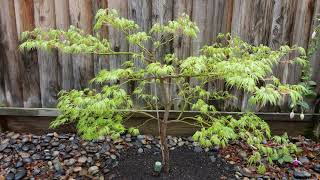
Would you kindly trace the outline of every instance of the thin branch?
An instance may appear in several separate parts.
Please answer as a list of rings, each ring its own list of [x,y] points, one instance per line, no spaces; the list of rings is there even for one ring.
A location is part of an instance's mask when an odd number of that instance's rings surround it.
[[[143,126],[147,123],[152,120],[156,120],[154,118],[150,118],[146,120],[144,121],[146,122],[144,122],[135,128],[139,128]]]

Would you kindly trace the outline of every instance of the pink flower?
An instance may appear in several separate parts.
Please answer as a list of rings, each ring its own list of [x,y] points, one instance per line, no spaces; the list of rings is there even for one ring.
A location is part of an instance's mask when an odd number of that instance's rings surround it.
[[[296,157],[295,160],[292,162],[293,166],[297,167],[298,166],[303,164],[298,160],[297,159]]]

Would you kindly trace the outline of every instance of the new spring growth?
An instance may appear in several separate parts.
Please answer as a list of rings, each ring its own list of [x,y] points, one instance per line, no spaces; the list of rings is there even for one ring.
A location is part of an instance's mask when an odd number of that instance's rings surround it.
[[[301,120],[305,119],[304,118],[304,114],[305,113],[301,112],[300,117]]]
[[[293,110],[290,114],[290,119],[293,119],[295,115],[294,111]]]

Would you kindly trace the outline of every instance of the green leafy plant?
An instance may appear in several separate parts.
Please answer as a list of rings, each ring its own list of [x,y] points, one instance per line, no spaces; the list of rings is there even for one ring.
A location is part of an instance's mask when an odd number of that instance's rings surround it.
[[[151,120],[158,120],[163,165],[165,175],[169,173],[169,153],[166,136],[167,127],[172,123],[185,123],[194,125],[202,129],[193,136],[203,146],[210,147],[214,144],[224,147],[231,141],[241,138],[246,139],[249,145],[261,144],[265,137],[271,138],[270,131],[268,126],[253,115],[246,115],[237,120],[230,117],[216,117],[216,107],[209,103],[213,100],[228,100],[235,97],[230,93],[232,88],[236,88],[251,94],[250,102],[258,107],[280,104],[284,98],[289,97],[292,109],[302,103],[304,94],[309,92],[308,86],[302,83],[294,85],[282,84],[276,77],[272,76],[272,66],[281,63],[296,63],[302,66],[307,66],[306,56],[303,48],[283,46],[277,51],[263,45],[253,46],[230,34],[219,35],[217,43],[202,48],[200,55],[182,59],[171,53],[161,56],[158,52],[169,43],[183,35],[194,39],[199,31],[195,23],[185,14],[176,19],[165,24],[154,24],[149,32],[143,32],[134,21],[120,17],[116,11],[111,9],[101,9],[96,13],[94,29],[96,35],[85,34],[82,30],[72,26],[66,31],[52,29],[48,31],[43,31],[39,28],[22,33],[23,41],[19,48],[23,50],[30,50],[36,48],[47,51],[57,49],[65,53],[84,54],[129,56],[129,60],[123,63],[121,68],[114,70],[101,70],[90,82],[103,85],[102,92],[92,89],[65,91],[60,92],[58,107],[62,114],[50,125],[54,128],[67,123],[76,122],[79,134],[86,139],[94,139],[104,135],[110,135],[115,139],[119,137],[121,133],[127,131],[135,135],[139,133],[138,127],[124,127],[123,122],[130,117],[130,113],[142,113]],[[107,25],[111,26],[124,34],[130,45],[135,46],[138,51],[120,52],[113,50],[108,40],[100,37],[99,32],[102,27]],[[215,80],[224,80],[227,89],[219,91],[215,90],[207,91],[207,84]],[[173,106],[177,101],[182,110],[176,119],[168,119]],[[122,89],[122,85],[133,83],[138,84],[131,95]],[[191,117],[184,115],[188,108],[201,112],[199,116]],[[292,53],[297,54],[296,58],[280,62],[280,59]],[[133,106],[133,97],[145,102],[144,106]],[[156,115],[147,112],[146,109],[152,109],[156,110]],[[256,152],[252,163],[258,161]],[[191,78],[197,81],[197,83],[190,83]],[[177,96],[173,96],[173,92],[178,92]],[[152,48],[146,44],[152,44]],[[146,68],[140,68],[142,64]]]
[[[257,169],[257,172],[262,175],[264,175],[266,172],[266,167],[262,164],[260,164]]]

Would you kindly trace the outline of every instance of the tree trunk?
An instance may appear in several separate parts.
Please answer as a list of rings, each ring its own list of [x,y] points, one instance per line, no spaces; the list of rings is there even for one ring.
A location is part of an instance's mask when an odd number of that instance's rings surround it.
[[[168,80],[161,80],[160,84],[164,98],[165,110],[164,115],[162,120],[159,120],[159,131],[161,147],[162,158],[163,170],[165,176],[168,176],[169,174],[169,151],[167,141],[167,123],[169,115],[170,107],[171,109],[170,100],[170,89],[169,85]]]

